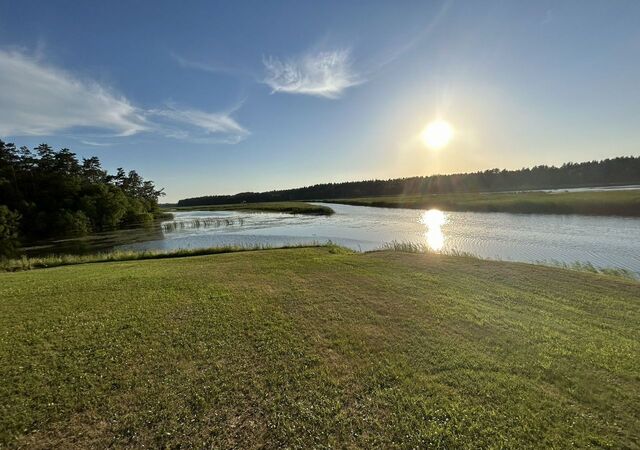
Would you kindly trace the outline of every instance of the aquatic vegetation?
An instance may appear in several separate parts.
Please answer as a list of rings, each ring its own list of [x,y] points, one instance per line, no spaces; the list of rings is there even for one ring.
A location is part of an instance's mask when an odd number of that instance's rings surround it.
[[[227,227],[236,225],[241,226],[244,224],[244,218],[240,217],[236,218],[221,218],[208,217],[204,218],[194,218],[194,219],[165,222],[161,224],[161,227],[164,232],[173,232],[188,229],[196,229],[203,228],[227,226]]]
[[[171,258],[207,255],[236,252],[266,250],[275,248],[267,245],[247,245],[245,246],[226,246],[192,249],[182,249],[170,251],[153,250],[141,251],[129,251],[119,250],[80,255],[66,254],[32,257],[23,256],[19,258],[7,259],[0,258],[0,272],[12,272],[81,264],[120,261],[128,261]],[[351,250],[340,247],[330,242],[325,244],[316,243],[282,246],[277,248],[283,249],[292,248],[325,247],[335,251],[351,252]]]
[[[253,203],[244,203],[217,205],[187,206],[175,207],[171,210],[182,211],[196,210],[201,211],[240,211],[263,212],[275,212],[292,214],[315,215],[331,215],[335,212],[329,207],[324,205],[316,205],[303,202],[292,201],[290,202],[275,202]]]
[[[460,251],[456,249],[448,249],[437,251],[432,248],[427,244],[419,242],[399,241],[394,241],[384,244],[380,250],[373,251],[391,251],[409,253],[422,253],[471,258],[486,261],[500,261],[500,259],[483,257],[469,252]],[[636,280],[637,276],[632,271],[622,268],[598,267],[589,262],[575,262],[569,263],[552,260],[550,261],[536,261],[535,264],[582,272],[605,275],[632,280]]]
[[[398,196],[355,198],[334,200],[330,202],[349,205],[394,208],[427,209],[439,209],[444,211],[499,212],[533,214],[567,214],[602,215],[640,217],[640,190],[629,190],[627,191],[579,192],[522,192],[500,193],[443,194],[412,196]]]

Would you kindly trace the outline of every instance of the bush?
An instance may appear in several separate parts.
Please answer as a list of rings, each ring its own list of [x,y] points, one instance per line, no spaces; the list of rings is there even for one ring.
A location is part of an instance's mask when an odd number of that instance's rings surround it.
[[[82,211],[76,211],[62,210],[57,216],[55,221],[53,227],[57,235],[64,236],[81,236],[90,233],[92,229],[90,220],[88,218]]]
[[[19,247],[19,243],[18,236],[20,216],[18,213],[11,210],[6,205],[0,205],[0,258],[14,256]]]

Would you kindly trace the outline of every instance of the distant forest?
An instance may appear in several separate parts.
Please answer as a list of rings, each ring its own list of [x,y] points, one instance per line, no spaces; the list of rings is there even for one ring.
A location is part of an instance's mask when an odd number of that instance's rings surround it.
[[[126,172],[120,168],[113,175],[102,169],[99,158],[93,157],[79,161],[69,149],[54,150],[44,143],[32,150],[26,147],[17,148],[14,144],[0,141],[0,257],[10,255],[16,251],[20,238],[30,239],[87,234],[96,231],[110,230],[132,224],[148,223],[161,214],[158,205],[158,198],[164,194],[161,190],[157,190],[152,181],[146,181],[135,171]]]
[[[178,202],[178,206],[214,205],[248,202],[271,202],[276,201],[341,199],[363,197],[477,192],[488,192],[614,185],[633,184],[640,184],[640,157],[618,157],[618,158],[578,163],[567,163],[559,167],[541,165],[517,170],[504,170],[494,169],[472,173],[415,177],[394,179],[320,184],[299,188],[256,193],[246,192],[233,195],[215,195],[183,199]]]

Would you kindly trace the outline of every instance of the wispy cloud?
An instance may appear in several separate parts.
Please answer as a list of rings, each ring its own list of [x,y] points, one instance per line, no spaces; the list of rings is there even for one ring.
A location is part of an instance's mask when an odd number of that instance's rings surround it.
[[[85,82],[73,77],[61,70],[42,64],[39,60],[27,56],[19,52],[0,51],[0,135],[46,135],[76,127],[94,127],[108,130],[118,135],[127,136],[147,129],[147,125],[137,109],[124,98],[116,95],[94,82]]]
[[[86,145],[92,146],[105,147],[111,146],[113,144],[106,142],[100,142],[85,140],[80,140],[80,142]]]
[[[309,95],[333,99],[339,98],[347,88],[360,84],[365,81],[353,68],[350,52],[344,49],[332,51],[326,51],[305,54],[300,57],[283,60],[273,57],[264,58],[263,62],[266,70],[266,75],[263,82],[271,87],[274,92]]]
[[[236,67],[227,66],[219,63],[205,62],[188,59],[175,53],[171,53],[171,57],[177,62],[180,67],[198,70],[211,73],[217,73],[233,75],[238,75],[253,76],[248,72]]]
[[[249,135],[249,132],[227,113],[212,113],[191,109],[181,109],[170,105],[162,109],[155,109],[147,111],[147,116],[154,118],[154,122],[166,136],[198,142],[216,142],[235,143],[239,142]]]
[[[94,134],[98,130],[110,136],[129,136],[140,133],[152,133],[167,137],[197,141],[202,140],[210,142],[214,136],[220,138],[215,142],[238,142],[248,135],[248,131],[241,126],[227,113],[212,113],[190,109],[181,109],[171,106],[158,109],[146,109],[135,106],[129,100],[100,84],[90,80],[83,80],[65,71],[44,63],[40,58],[32,57],[18,51],[0,50],[0,136],[13,136],[32,135],[45,136],[63,133],[79,137]],[[106,145],[94,140],[85,142],[89,145]]]

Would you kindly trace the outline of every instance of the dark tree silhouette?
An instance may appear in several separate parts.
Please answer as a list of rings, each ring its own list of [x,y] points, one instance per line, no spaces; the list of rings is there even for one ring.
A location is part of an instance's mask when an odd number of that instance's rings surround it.
[[[247,192],[230,195],[215,195],[184,199],[178,202],[178,206],[187,206],[279,201],[304,200],[322,200],[385,196],[504,191],[632,184],[640,183],[640,157],[618,157],[618,158],[579,163],[567,163],[559,167],[541,165],[517,170],[507,170],[493,169],[472,173],[416,177],[395,179],[321,184],[300,188],[257,193]]]
[[[0,256],[13,254],[17,247],[19,238],[33,239],[55,236],[80,235],[95,231],[110,230],[128,225],[149,223],[154,217],[159,215],[158,198],[164,194],[161,190],[157,190],[151,181],[146,181],[135,171],[126,172],[120,168],[115,175],[109,175],[101,166],[98,157],[84,158],[81,164],[73,152],[66,148],[56,151],[46,144],[41,144],[32,151],[26,147],[16,148],[15,144],[0,141]]]

